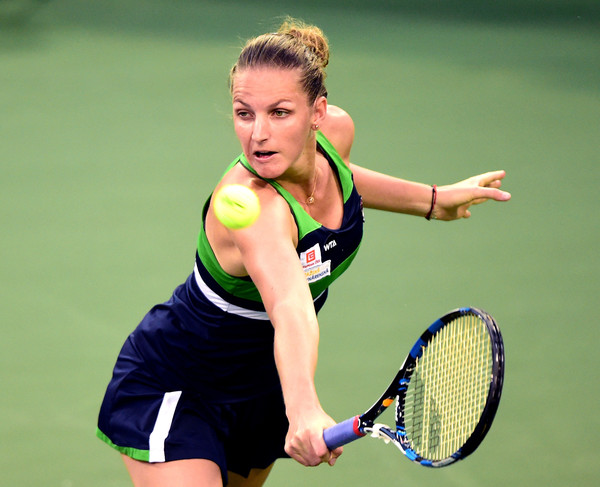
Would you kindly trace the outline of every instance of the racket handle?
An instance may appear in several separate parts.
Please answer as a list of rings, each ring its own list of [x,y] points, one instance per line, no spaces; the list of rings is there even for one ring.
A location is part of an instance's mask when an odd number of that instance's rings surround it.
[[[323,435],[324,440],[329,450],[333,450],[338,447],[344,445],[364,436],[366,435],[359,428],[360,421],[359,416],[355,416],[324,430]]]

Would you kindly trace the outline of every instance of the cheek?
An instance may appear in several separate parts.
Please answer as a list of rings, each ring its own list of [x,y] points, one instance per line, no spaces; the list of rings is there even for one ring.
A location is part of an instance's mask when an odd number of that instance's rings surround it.
[[[243,145],[245,138],[246,140],[248,135],[248,131],[247,127],[242,124],[234,122],[234,130],[236,135],[239,140]]]

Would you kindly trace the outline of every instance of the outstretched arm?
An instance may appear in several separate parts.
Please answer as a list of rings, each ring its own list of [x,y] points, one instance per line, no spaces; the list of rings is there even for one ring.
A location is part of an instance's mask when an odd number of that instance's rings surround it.
[[[339,107],[328,105],[327,116],[321,125],[321,130],[336,148],[341,157],[351,168],[358,191],[362,196],[365,207],[426,217],[432,205],[432,186],[393,177],[350,163],[350,153],[354,138],[354,124],[349,114]],[[489,200],[506,201],[510,199],[510,193],[500,190],[502,180],[505,176],[505,171],[494,171],[472,177],[454,184],[438,187],[434,206],[431,218],[448,221],[471,216],[469,206]]]
[[[425,216],[430,211],[432,202],[432,187],[424,184],[408,181],[383,174],[352,164],[350,164],[358,191],[362,196],[365,207],[420,216]],[[468,218],[471,214],[469,209],[471,205],[482,203],[490,199],[498,201],[506,201],[510,199],[510,193],[500,190],[502,180],[505,176],[505,171],[494,171],[472,177],[451,185],[437,187],[437,193],[432,218],[448,221],[463,218]]]

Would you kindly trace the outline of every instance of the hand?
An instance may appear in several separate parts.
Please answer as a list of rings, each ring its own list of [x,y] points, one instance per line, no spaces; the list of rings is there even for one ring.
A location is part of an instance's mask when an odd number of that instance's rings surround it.
[[[336,424],[334,420],[326,414],[323,410],[319,408],[312,412],[304,411],[299,417],[294,420],[290,419],[290,425],[286,439],[285,450],[290,456],[303,465],[308,466],[315,466],[327,462],[330,466],[334,465],[337,459],[343,452],[343,446],[331,451],[328,449],[323,439],[323,430]]]
[[[469,209],[471,205],[479,204],[491,199],[497,201],[508,201],[511,197],[510,193],[500,190],[501,181],[506,175],[505,171],[494,171],[472,177],[451,185],[442,186],[438,188],[437,198],[433,213],[433,219],[448,221],[464,218],[468,218],[472,215]]]

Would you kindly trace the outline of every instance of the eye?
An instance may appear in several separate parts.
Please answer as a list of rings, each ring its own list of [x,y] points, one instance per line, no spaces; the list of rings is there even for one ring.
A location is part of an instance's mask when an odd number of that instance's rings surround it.
[[[277,118],[281,118],[286,116],[289,115],[289,111],[282,109],[277,109],[273,111],[274,116]]]
[[[237,117],[241,119],[246,119],[251,117],[251,115],[249,111],[245,110],[236,110],[235,114],[236,116]]]

